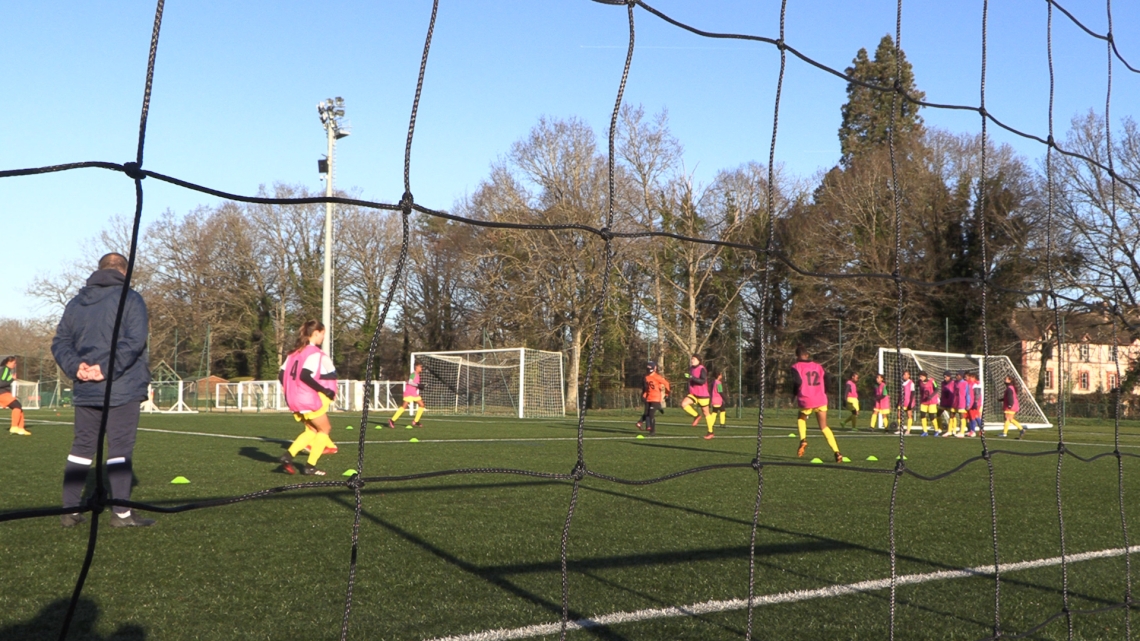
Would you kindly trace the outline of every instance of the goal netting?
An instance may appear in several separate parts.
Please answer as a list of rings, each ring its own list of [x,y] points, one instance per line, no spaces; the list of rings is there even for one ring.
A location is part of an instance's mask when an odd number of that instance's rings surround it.
[[[451,414],[513,416],[520,418],[540,418],[561,417],[565,415],[565,391],[561,353],[520,348],[438,352],[416,352],[411,355],[411,370],[418,364],[422,365],[421,393],[426,411]]]
[[[36,410],[40,409],[40,383],[37,381],[34,382],[17,380],[13,381],[12,390],[13,395],[17,398],[24,409],[32,410]]]
[[[1019,410],[1016,415],[1017,420],[1028,428],[1044,428],[1052,426],[1046,416],[1008,357],[1003,355],[993,355],[986,357],[979,355],[911,350],[903,348],[901,355],[893,348],[880,347],[878,353],[878,371],[892,388],[896,387],[903,371],[910,371],[913,380],[917,381],[919,371],[925,371],[937,387],[941,385],[944,372],[957,373],[962,371],[977,373],[983,383],[982,406],[986,429],[1000,429],[1005,421],[1002,406],[1006,376],[1010,377],[1018,394]]]

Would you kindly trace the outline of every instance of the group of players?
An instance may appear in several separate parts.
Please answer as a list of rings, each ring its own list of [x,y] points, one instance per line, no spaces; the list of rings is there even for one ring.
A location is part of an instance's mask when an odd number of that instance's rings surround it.
[[[874,400],[869,428],[888,430],[892,410],[898,410],[900,418],[905,416],[905,425],[896,425],[893,433],[912,434],[916,410],[920,421],[921,436],[974,437],[985,427],[982,412],[982,384],[974,371],[945,372],[940,389],[925,371],[918,372],[918,385],[913,381],[910,370],[902,373],[902,389],[897,406],[893,407],[886,380],[882,374],[875,375]],[[797,361],[791,367],[791,387],[798,408],[797,427],[800,441],[797,456],[802,457],[807,447],[807,418],[815,413],[818,425],[838,463],[844,462],[832,431],[827,424],[828,398],[825,385],[826,373],[803,345],[797,345],[795,352]],[[706,439],[714,438],[714,425],[718,414],[722,427],[725,423],[722,373],[712,379],[698,354],[690,358],[690,370],[686,375],[688,391],[681,408],[695,418],[693,426],[700,422],[700,415],[694,406],[702,409],[707,426]],[[645,402],[645,411],[635,426],[652,434],[656,432],[655,414],[663,411],[671,390],[669,382],[657,371],[656,363],[649,361],[641,395]],[[1006,376],[1002,407],[1005,419],[1002,437],[1006,437],[1011,426],[1017,427],[1019,439],[1025,435],[1025,427],[1015,419],[1020,408],[1017,390],[1011,377]],[[859,375],[855,372],[844,385],[846,407],[850,413],[840,425],[857,429],[860,412]]]
[[[697,427],[703,419],[706,425],[707,431],[703,438],[709,440],[715,437],[714,429],[718,419],[721,426],[726,425],[726,415],[724,403],[723,373],[717,373],[714,377],[704,365],[700,356],[695,354],[690,357],[690,369],[685,375],[687,386],[687,394],[682,403],[681,408],[694,419],[692,425]],[[644,412],[636,424],[638,430],[645,430],[651,435],[656,433],[656,412],[664,413],[665,404],[671,393],[671,384],[658,371],[657,364],[653,361],[649,361],[641,395],[645,402]]]

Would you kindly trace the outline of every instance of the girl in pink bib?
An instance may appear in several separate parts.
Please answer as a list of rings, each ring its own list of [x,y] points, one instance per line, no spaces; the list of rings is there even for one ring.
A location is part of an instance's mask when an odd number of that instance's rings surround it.
[[[328,449],[335,453],[336,447],[329,436],[331,428],[327,413],[336,395],[337,377],[333,364],[320,348],[326,334],[324,325],[317,320],[308,320],[300,328],[294,351],[286,358],[278,374],[287,404],[293,412],[296,420],[304,423],[305,428],[279,460],[287,474],[297,474],[293,459],[299,452],[307,447],[311,449],[306,465],[301,467],[302,474],[311,475],[326,475],[315,467],[320,457]]]

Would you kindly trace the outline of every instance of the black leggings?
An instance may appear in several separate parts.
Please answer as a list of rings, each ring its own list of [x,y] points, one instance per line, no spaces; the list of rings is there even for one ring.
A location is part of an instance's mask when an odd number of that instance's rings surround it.
[[[655,430],[655,415],[660,407],[660,403],[654,402],[646,402],[644,411],[641,419],[650,431]]]

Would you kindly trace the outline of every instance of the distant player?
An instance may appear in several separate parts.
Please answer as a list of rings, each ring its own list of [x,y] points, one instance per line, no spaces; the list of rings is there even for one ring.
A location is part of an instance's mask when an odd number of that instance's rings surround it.
[[[1027,429],[1016,420],[1016,415],[1020,408],[1017,390],[1014,385],[1012,377],[1008,376],[1005,379],[1005,388],[1003,396],[1003,403],[1004,423],[1002,436],[1006,437],[1011,424],[1017,427],[1019,431],[1018,438],[1019,440],[1023,438]]]
[[[711,413],[715,419],[719,418],[719,423],[722,428],[726,423],[726,412],[724,406],[723,372],[718,372],[713,381],[711,389]]]
[[[655,434],[655,413],[662,408],[666,399],[671,392],[670,382],[657,372],[657,364],[651,360],[647,364],[647,373],[644,378],[642,396],[645,402],[645,407],[642,417],[636,424],[639,431],[644,427],[650,435]]]
[[[857,422],[860,410],[858,391],[857,385],[859,378],[858,373],[853,373],[849,379],[845,383],[845,404],[850,413],[848,417],[840,425],[845,426],[849,421],[852,429],[857,429]]]
[[[915,405],[915,386],[912,380],[910,370],[905,370],[902,375],[903,379],[899,408],[901,411],[900,415],[905,413],[906,423],[905,427],[907,436],[911,433],[913,422],[913,412]]]
[[[700,416],[696,410],[692,408],[694,404],[701,408],[707,427],[707,433],[704,438],[708,440],[714,438],[714,418],[710,413],[709,408],[710,400],[708,372],[702,363],[699,355],[693,354],[690,360],[690,371],[685,375],[688,380],[688,394],[682,402],[682,409],[694,418],[693,426],[699,424]]]
[[[940,389],[940,394],[939,407],[941,415],[945,417],[945,431],[940,436],[947,437],[953,436],[956,425],[956,416],[954,406],[954,400],[956,389],[952,374],[948,370],[944,374],[944,379]]]
[[[970,404],[970,385],[966,378],[965,371],[959,371],[954,380],[954,411],[952,417],[952,424],[955,428],[954,436],[960,438],[964,437],[968,418],[968,412]]]
[[[388,428],[396,428],[396,422],[412,403],[417,403],[417,408],[416,413],[411,424],[412,427],[423,427],[420,420],[425,409],[423,403],[420,389],[421,385],[422,364],[417,363],[414,368],[414,373],[404,385],[402,405],[388,421]]]
[[[12,410],[10,434],[27,436],[32,434],[25,427],[24,415],[20,401],[12,394],[12,386],[16,379],[15,375],[17,358],[13,355],[4,358],[0,371],[0,408],[6,408]]]
[[[984,429],[984,422],[982,414],[982,408],[983,392],[982,385],[976,373],[969,373],[967,376],[967,381],[970,385],[970,391],[969,406],[967,412],[967,420],[968,436],[972,437],[976,437],[980,431]]]
[[[920,421],[922,430],[921,436],[928,436],[928,424],[933,425],[936,435],[938,432],[938,416],[937,395],[934,381],[930,379],[925,371],[920,371],[918,388]]]
[[[336,395],[337,375],[332,361],[320,348],[326,334],[324,325],[317,320],[308,320],[300,328],[294,351],[287,357],[280,370],[279,377],[288,407],[293,411],[295,420],[303,423],[305,428],[279,460],[286,474],[295,474],[297,470],[292,459],[307,446],[311,449],[307,462],[301,469],[302,474],[324,476],[325,472],[316,468],[316,464],[327,447],[335,447],[330,438],[331,426],[327,413]]]
[[[883,374],[877,374],[875,380],[874,396],[875,402],[872,414],[870,427],[873,430],[878,426],[885,431],[889,426],[890,403],[889,393]]]
[[[816,414],[818,426],[833,451],[836,463],[842,463],[843,459],[836,442],[833,433],[827,425],[826,418],[828,401],[825,386],[825,373],[821,365],[813,361],[810,354],[803,345],[798,345],[795,350],[797,362],[791,366],[793,390],[799,410],[797,424],[800,440],[797,456],[802,457],[807,446],[807,418],[812,412]]]

